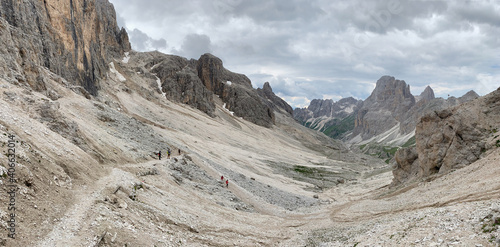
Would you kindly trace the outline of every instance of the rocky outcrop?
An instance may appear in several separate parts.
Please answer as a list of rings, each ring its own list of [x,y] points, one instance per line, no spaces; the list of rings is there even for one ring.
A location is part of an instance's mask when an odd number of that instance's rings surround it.
[[[41,91],[46,89],[45,80],[39,75],[42,67],[48,68],[52,72],[61,76],[71,83],[84,87],[91,95],[97,95],[100,80],[105,77],[111,58],[119,56],[130,49],[130,45],[126,31],[117,27],[115,9],[107,0],[78,0],[66,1],[46,0],[42,1],[34,0],[18,1],[6,0],[1,2],[0,9],[0,53],[4,55],[0,56],[0,76],[11,83],[28,86],[34,90]]]
[[[357,100],[351,97],[344,98],[336,102],[330,99],[322,100],[324,99],[316,99],[312,100],[307,108],[296,108],[294,111],[294,119],[306,126],[313,129],[320,131],[333,138],[339,138],[343,136],[354,128],[354,119],[359,109],[363,105],[363,100]]]
[[[471,90],[469,91],[464,95],[458,98],[458,100],[460,103],[464,103],[475,99],[480,97],[475,91]]]
[[[408,111],[407,115],[406,120],[400,123],[400,128],[403,133],[409,133],[415,129],[418,121],[425,115],[436,111],[440,111],[469,101],[478,98],[479,96],[478,94],[471,90],[463,96],[458,98],[452,97],[447,99],[431,97],[434,95],[433,90],[428,86],[420,96],[420,100]]]
[[[252,86],[250,79],[246,76],[242,74],[234,73],[224,68],[223,64],[221,59],[211,54],[207,53],[204,54],[198,59],[196,68],[199,77],[204,84],[207,89],[220,96],[224,93],[224,89],[226,85],[230,86],[234,83],[246,87],[251,88]]]
[[[361,106],[363,101],[361,100],[357,100],[351,97],[347,97],[349,98],[344,98],[336,102],[330,99],[313,99],[310,104],[307,108],[296,108],[294,111],[294,118],[298,121],[302,123],[308,122],[315,118],[325,117],[330,118],[342,119],[352,114],[358,110]]]
[[[274,111],[281,112],[290,116],[293,116],[293,110],[292,108],[286,101],[279,97],[275,95],[269,83],[270,82],[265,82],[262,89],[258,88],[257,92],[261,98],[262,97],[267,106],[273,109]]]
[[[486,96],[452,108],[438,111],[434,111],[423,116],[418,123],[416,127],[416,146],[409,149],[400,149],[396,154],[397,168],[393,171],[394,175],[394,183],[399,184],[410,180],[427,177],[437,173],[446,173],[456,169],[464,167],[481,158],[482,154],[493,148],[497,148],[500,139],[497,133],[500,128],[500,88]]]
[[[271,107],[267,106],[263,98],[260,97],[256,90],[252,88],[250,80],[245,75],[234,73],[224,68],[221,60],[210,54],[204,54],[197,60],[192,59],[188,60],[182,57],[171,55],[167,55],[157,52],[134,54],[134,60],[140,60],[142,61],[135,70],[146,73],[152,73],[151,77],[156,77],[159,81],[167,99],[178,102],[190,105],[214,117],[216,107],[212,96],[216,95],[225,103],[225,107],[236,115],[256,124],[266,127],[271,127],[274,123],[274,113]]]
[[[364,102],[362,107],[359,111],[355,122],[355,126],[352,137],[359,135],[365,140],[385,132],[389,130],[400,122],[406,121],[407,113],[415,104],[415,99],[410,90],[410,86],[401,80],[397,80],[393,77],[389,76],[383,76],[377,81],[375,89],[372,93]]]
[[[212,92],[206,88],[204,84],[198,76],[196,68],[197,60],[188,60],[182,57],[162,54],[158,52],[152,52],[147,54],[140,54],[137,56],[144,56],[146,61],[145,69],[148,69],[157,76],[161,83],[162,90],[167,99],[185,104],[190,105],[214,117],[215,105]]]
[[[255,89],[252,88],[251,82],[245,75],[234,73],[224,68],[221,60],[213,55],[207,53],[201,56],[198,61],[196,66],[199,77],[207,89],[220,97],[225,104],[226,108],[231,111],[237,116],[261,126],[267,127],[271,127],[275,122],[273,110],[265,104]]]
[[[421,94],[417,97],[416,96],[417,101],[420,101],[427,102],[431,100],[435,99],[435,95],[433,89],[429,86],[427,86]]]

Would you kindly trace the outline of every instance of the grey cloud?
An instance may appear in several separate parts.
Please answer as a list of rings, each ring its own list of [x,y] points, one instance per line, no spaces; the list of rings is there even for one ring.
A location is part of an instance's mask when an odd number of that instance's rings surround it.
[[[500,17],[499,12],[498,14],[499,9],[493,9],[490,5],[482,4],[479,2],[473,1],[475,2],[467,2],[463,5],[456,6],[453,17],[453,20],[458,22],[461,21],[466,21],[473,22],[481,24],[487,24],[493,26],[500,27]]]
[[[163,50],[166,50],[167,46],[167,41],[163,38],[158,39],[154,39],[150,37],[145,33],[140,30],[136,29],[135,29],[131,31],[128,31],[130,41],[133,49],[139,51]]]
[[[339,8],[332,7],[329,14],[337,17],[342,27],[353,27],[360,31],[364,31],[383,34],[392,30],[403,30],[415,28],[414,21],[417,18],[427,18],[435,14],[440,14],[445,12],[448,8],[447,2],[440,0],[406,0],[402,1],[398,0],[378,0],[374,1],[354,1],[348,5],[344,5]]]
[[[268,21],[272,22],[277,21],[281,22],[298,21],[310,21],[316,19],[319,15],[324,14],[323,10],[310,1],[282,0],[280,1],[241,1],[241,4],[236,6],[234,13],[237,15],[244,15],[249,17],[258,22],[264,21]]]
[[[185,37],[180,49],[181,50],[172,49],[173,53],[184,56],[188,58],[193,58],[197,59],[198,58],[205,53],[212,53],[212,46],[211,41],[209,36],[202,34],[203,35],[197,34],[190,34]]]
[[[118,14],[116,15],[117,21],[117,23],[120,28],[125,27],[126,27],[126,23],[125,19],[120,15]]]
[[[195,9],[193,6],[197,6],[197,1],[192,1],[188,2],[181,0],[169,0],[168,2],[163,0],[150,0],[146,1],[142,0],[110,0],[113,4],[117,12],[120,11],[120,15],[125,18],[131,22],[139,21],[146,22],[150,22],[158,24],[159,19],[173,15],[185,16],[193,13]]]

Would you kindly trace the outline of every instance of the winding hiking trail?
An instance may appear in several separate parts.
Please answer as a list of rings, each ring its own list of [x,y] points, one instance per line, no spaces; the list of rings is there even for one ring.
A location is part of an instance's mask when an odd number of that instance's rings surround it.
[[[96,240],[91,231],[84,231],[90,226],[93,219],[89,214],[96,201],[104,198],[103,190],[111,186],[115,186],[123,182],[135,180],[133,175],[116,167],[110,168],[107,176],[102,177],[96,182],[75,191],[74,204],[57,223],[49,234],[41,241],[36,245],[41,247],[58,246],[64,247],[67,246],[75,246],[76,243],[88,243],[89,240],[94,241]],[[151,165],[158,160],[152,160],[143,163],[133,164],[128,164],[123,166],[136,165]]]

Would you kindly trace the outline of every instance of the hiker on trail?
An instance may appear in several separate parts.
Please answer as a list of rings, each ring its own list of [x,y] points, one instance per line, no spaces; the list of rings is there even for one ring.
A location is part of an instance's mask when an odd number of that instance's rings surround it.
[[[161,159],[161,149],[158,153],[159,159],[160,161]]]
[[[228,183],[229,183],[227,179],[226,181],[226,186],[228,189]]]
[[[224,176],[221,176],[221,181],[225,180],[224,179]]]
[[[179,149],[178,154],[181,155],[181,149]]]
[[[169,147],[167,150],[167,158],[170,159],[170,156],[171,152]]]

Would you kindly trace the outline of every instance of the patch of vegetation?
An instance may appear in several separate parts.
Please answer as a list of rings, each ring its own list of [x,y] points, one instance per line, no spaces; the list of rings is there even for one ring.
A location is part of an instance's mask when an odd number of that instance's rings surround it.
[[[330,137],[335,139],[339,138],[345,134],[345,133],[354,129],[355,125],[355,115],[353,114],[337,122],[333,122],[333,125],[330,126],[322,131],[324,134]]]
[[[396,147],[384,146],[383,149],[383,151],[387,153],[389,155],[387,156],[393,157],[394,157],[394,156],[396,152],[399,148],[400,147]]]
[[[496,147],[500,147],[500,140],[497,140],[496,143]]]
[[[406,143],[402,145],[403,148],[413,146],[416,144],[416,140],[415,136],[414,136],[410,138]]]
[[[135,183],[133,188],[135,192],[136,191],[142,188],[143,188],[143,187],[142,183],[138,184],[136,182],[136,185]]]
[[[393,158],[398,149],[402,148],[398,146],[386,146],[380,145],[376,143],[367,143],[369,144],[364,144],[359,146],[359,149],[365,154],[381,159],[386,163],[389,164],[390,162]],[[407,141],[407,145],[411,145],[411,141]]]
[[[353,176],[352,172],[346,172],[341,174],[324,166],[331,166],[328,164],[317,164],[309,166],[301,165],[296,165],[285,163],[269,161],[265,161],[273,168],[273,172],[277,174],[281,174],[287,177],[291,178],[295,180],[312,184],[314,187],[309,187],[308,190],[315,191],[322,191],[329,188],[335,186],[340,183],[344,183],[345,181]]]
[[[497,230],[499,225],[500,225],[500,217],[493,217],[492,213],[483,219],[483,223],[484,222],[481,228],[481,229],[483,232],[484,233],[489,233],[493,232]]]
[[[294,171],[305,174],[311,174],[315,172],[314,169],[314,168],[307,167],[303,166],[294,166]]]
[[[491,235],[489,240],[488,241],[492,243],[496,242],[496,237],[493,235]]]
[[[315,120],[314,122],[305,122],[303,125],[308,128],[312,129],[316,129],[317,128],[317,124]]]

